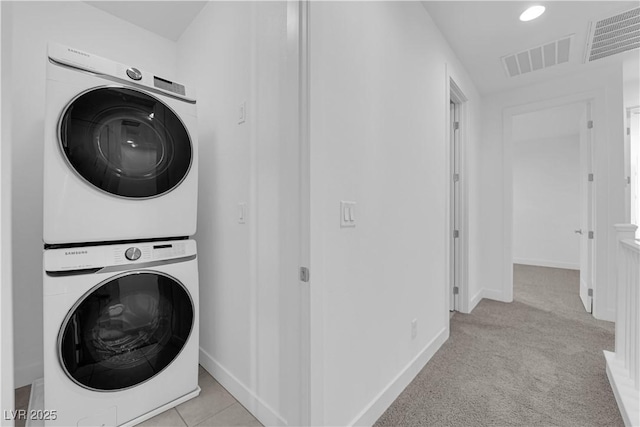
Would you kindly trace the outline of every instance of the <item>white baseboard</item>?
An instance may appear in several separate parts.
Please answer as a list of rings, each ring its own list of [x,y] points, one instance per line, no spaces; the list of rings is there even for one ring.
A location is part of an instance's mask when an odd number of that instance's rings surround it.
[[[379,393],[374,398],[348,425],[353,426],[372,426],[401,393],[411,382],[436,352],[449,337],[448,328],[445,327],[431,340],[405,368],[401,370],[395,378]]]
[[[483,298],[483,291],[481,288],[481,290],[477,292],[475,296],[473,296],[469,302],[469,308],[468,313],[471,313],[473,310]]]
[[[483,289],[482,292],[482,298],[490,299],[492,300],[509,303],[513,301],[513,299],[512,298],[508,298],[504,295],[505,293],[501,291],[490,289]]]
[[[640,392],[635,388],[632,380],[629,376],[628,370],[624,368],[621,362],[615,358],[615,353],[604,351],[604,355],[606,360],[606,368],[607,376],[611,385],[619,410],[626,427],[636,426],[640,425]]]
[[[14,386],[16,389],[27,385],[30,385],[38,379],[44,377],[44,371],[43,362],[37,362],[29,365],[19,366],[16,362],[14,369]]]
[[[513,258],[513,263],[526,265],[546,267],[566,269],[577,270],[581,269],[579,263],[563,262],[547,260],[533,259]]]
[[[220,363],[204,350],[200,348],[200,355],[199,360],[202,367],[210,373],[217,381],[260,421],[264,426],[286,426],[287,422],[272,408],[243,383],[224,367]]]
[[[496,290],[486,289],[482,289],[473,296],[469,302],[469,309],[468,313],[471,313],[473,310],[479,303],[483,299],[489,299],[502,302],[508,302],[506,303],[512,302],[512,300],[505,298],[502,292]]]
[[[599,320],[603,320],[615,323],[616,319],[616,314],[615,310],[607,309],[606,310],[598,309],[597,306],[594,310],[593,314],[594,318],[598,319]]]

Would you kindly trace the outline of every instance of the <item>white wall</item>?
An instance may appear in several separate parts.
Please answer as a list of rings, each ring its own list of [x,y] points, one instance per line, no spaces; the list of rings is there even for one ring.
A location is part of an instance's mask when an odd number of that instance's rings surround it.
[[[11,250],[11,122],[12,115],[11,108],[11,52],[12,4],[3,1],[0,5],[0,41],[1,45],[0,68],[0,215],[0,380],[0,411],[4,411],[14,409],[13,349],[13,314]],[[12,420],[5,420],[3,415],[0,425],[9,426],[14,424]]]
[[[305,286],[298,283],[299,253],[299,163],[297,134],[290,138],[290,129],[297,129],[299,112],[288,104],[289,99],[297,100],[297,80],[288,80],[292,58],[288,49],[288,41],[296,39],[296,19],[292,19],[286,2],[212,2],[206,6],[179,40],[179,70],[182,77],[197,86],[200,154],[198,232],[201,293],[201,344],[200,361],[204,367],[264,424],[301,425],[300,410],[301,347],[300,340],[300,294]],[[238,221],[239,204],[246,204],[247,214],[244,224]],[[247,112],[246,121],[239,124],[239,109],[244,102]]]
[[[636,51],[632,51],[627,53],[624,59],[623,68],[623,77],[624,85],[623,89],[624,93],[624,103],[625,107],[640,106],[640,75],[639,71],[640,65],[640,52]]]
[[[562,268],[580,269],[580,236],[573,231],[580,228],[580,145],[579,124],[585,105],[574,104],[518,115],[512,118],[513,165],[513,263]]]
[[[316,425],[372,424],[448,337],[448,201],[449,193],[447,120],[449,89],[448,72],[469,99],[469,144],[473,145],[478,131],[474,124],[479,111],[479,96],[420,2],[315,2],[310,4],[311,194],[312,423]],[[340,204],[342,200],[356,202],[356,228],[340,228]],[[417,337],[411,340],[411,320],[417,319]]]
[[[172,79],[175,73],[176,57],[176,44],[81,2],[15,2],[13,6],[13,138],[12,151],[13,181],[12,185],[13,219],[13,261],[16,388],[22,386],[42,376],[42,199],[43,134],[46,50],[47,41],[53,41],[72,46],[119,62],[128,63]]]
[[[581,101],[592,97],[594,101],[594,161],[596,210],[595,251],[596,263],[594,317],[614,321],[615,315],[615,280],[615,234],[612,226],[624,219],[623,139],[623,113],[622,72],[621,65],[605,63],[585,65],[585,71],[569,77],[493,95],[483,98],[482,118],[483,122],[479,182],[482,203],[478,206],[484,226],[479,230],[479,239],[484,245],[484,262],[478,272],[480,281],[492,287],[492,292],[500,299],[507,301],[512,300],[512,173],[513,169],[512,146],[505,143],[504,133],[510,122],[510,114],[516,114],[530,105],[558,104]]]

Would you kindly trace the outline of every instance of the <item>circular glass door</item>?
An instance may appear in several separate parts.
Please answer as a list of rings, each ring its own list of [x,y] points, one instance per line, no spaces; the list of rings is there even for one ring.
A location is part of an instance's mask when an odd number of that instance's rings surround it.
[[[176,358],[190,336],[194,319],[193,305],[190,296],[182,284],[172,277],[156,272],[129,272],[106,281],[89,292],[72,308],[61,328],[58,339],[60,362],[69,377],[79,385],[89,389],[101,391],[114,391],[128,388],[144,382],[158,374]]]
[[[59,127],[61,148],[69,164],[86,182],[103,191],[118,196],[130,198],[145,198],[154,197],[170,191],[181,183],[188,173],[192,159],[192,146],[187,130],[177,115],[167,106],[158,99],[140,91],[129,88],[115,87],[103,87],[84,92],[70,103],[61,116]]]

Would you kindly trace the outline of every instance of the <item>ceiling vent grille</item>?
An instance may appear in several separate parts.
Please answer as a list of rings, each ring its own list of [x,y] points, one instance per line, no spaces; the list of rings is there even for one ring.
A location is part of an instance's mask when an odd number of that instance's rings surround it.
[[[620,14],[597,21],[590,22],[589,27],[589,35],[587,39],[587,44],[585,52],[584,62],[588,62],[603,58],[620,53],[635,49],[640,47],[640,7]]]
[[[570,57],[570,50],[574,34],[563,37],[563,38],[534,47],[527,50],[505,56],[501,58],[505,71],[509,77],[513,77],[568,62]]]

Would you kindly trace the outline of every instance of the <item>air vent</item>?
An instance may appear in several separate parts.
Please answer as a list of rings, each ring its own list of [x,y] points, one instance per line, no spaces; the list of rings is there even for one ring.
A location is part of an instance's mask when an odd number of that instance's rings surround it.
[[[585,63],[620,53],[635,49],[640,47],[640,7],[620,14],[589,23],[589,33],[584,59]]]
[[[563,38],[534,47],[524,51],[502,57],[503,66],[508,76],[513,77],[568,62],[569,61],[571,44],[574,34],[563,37]]]

